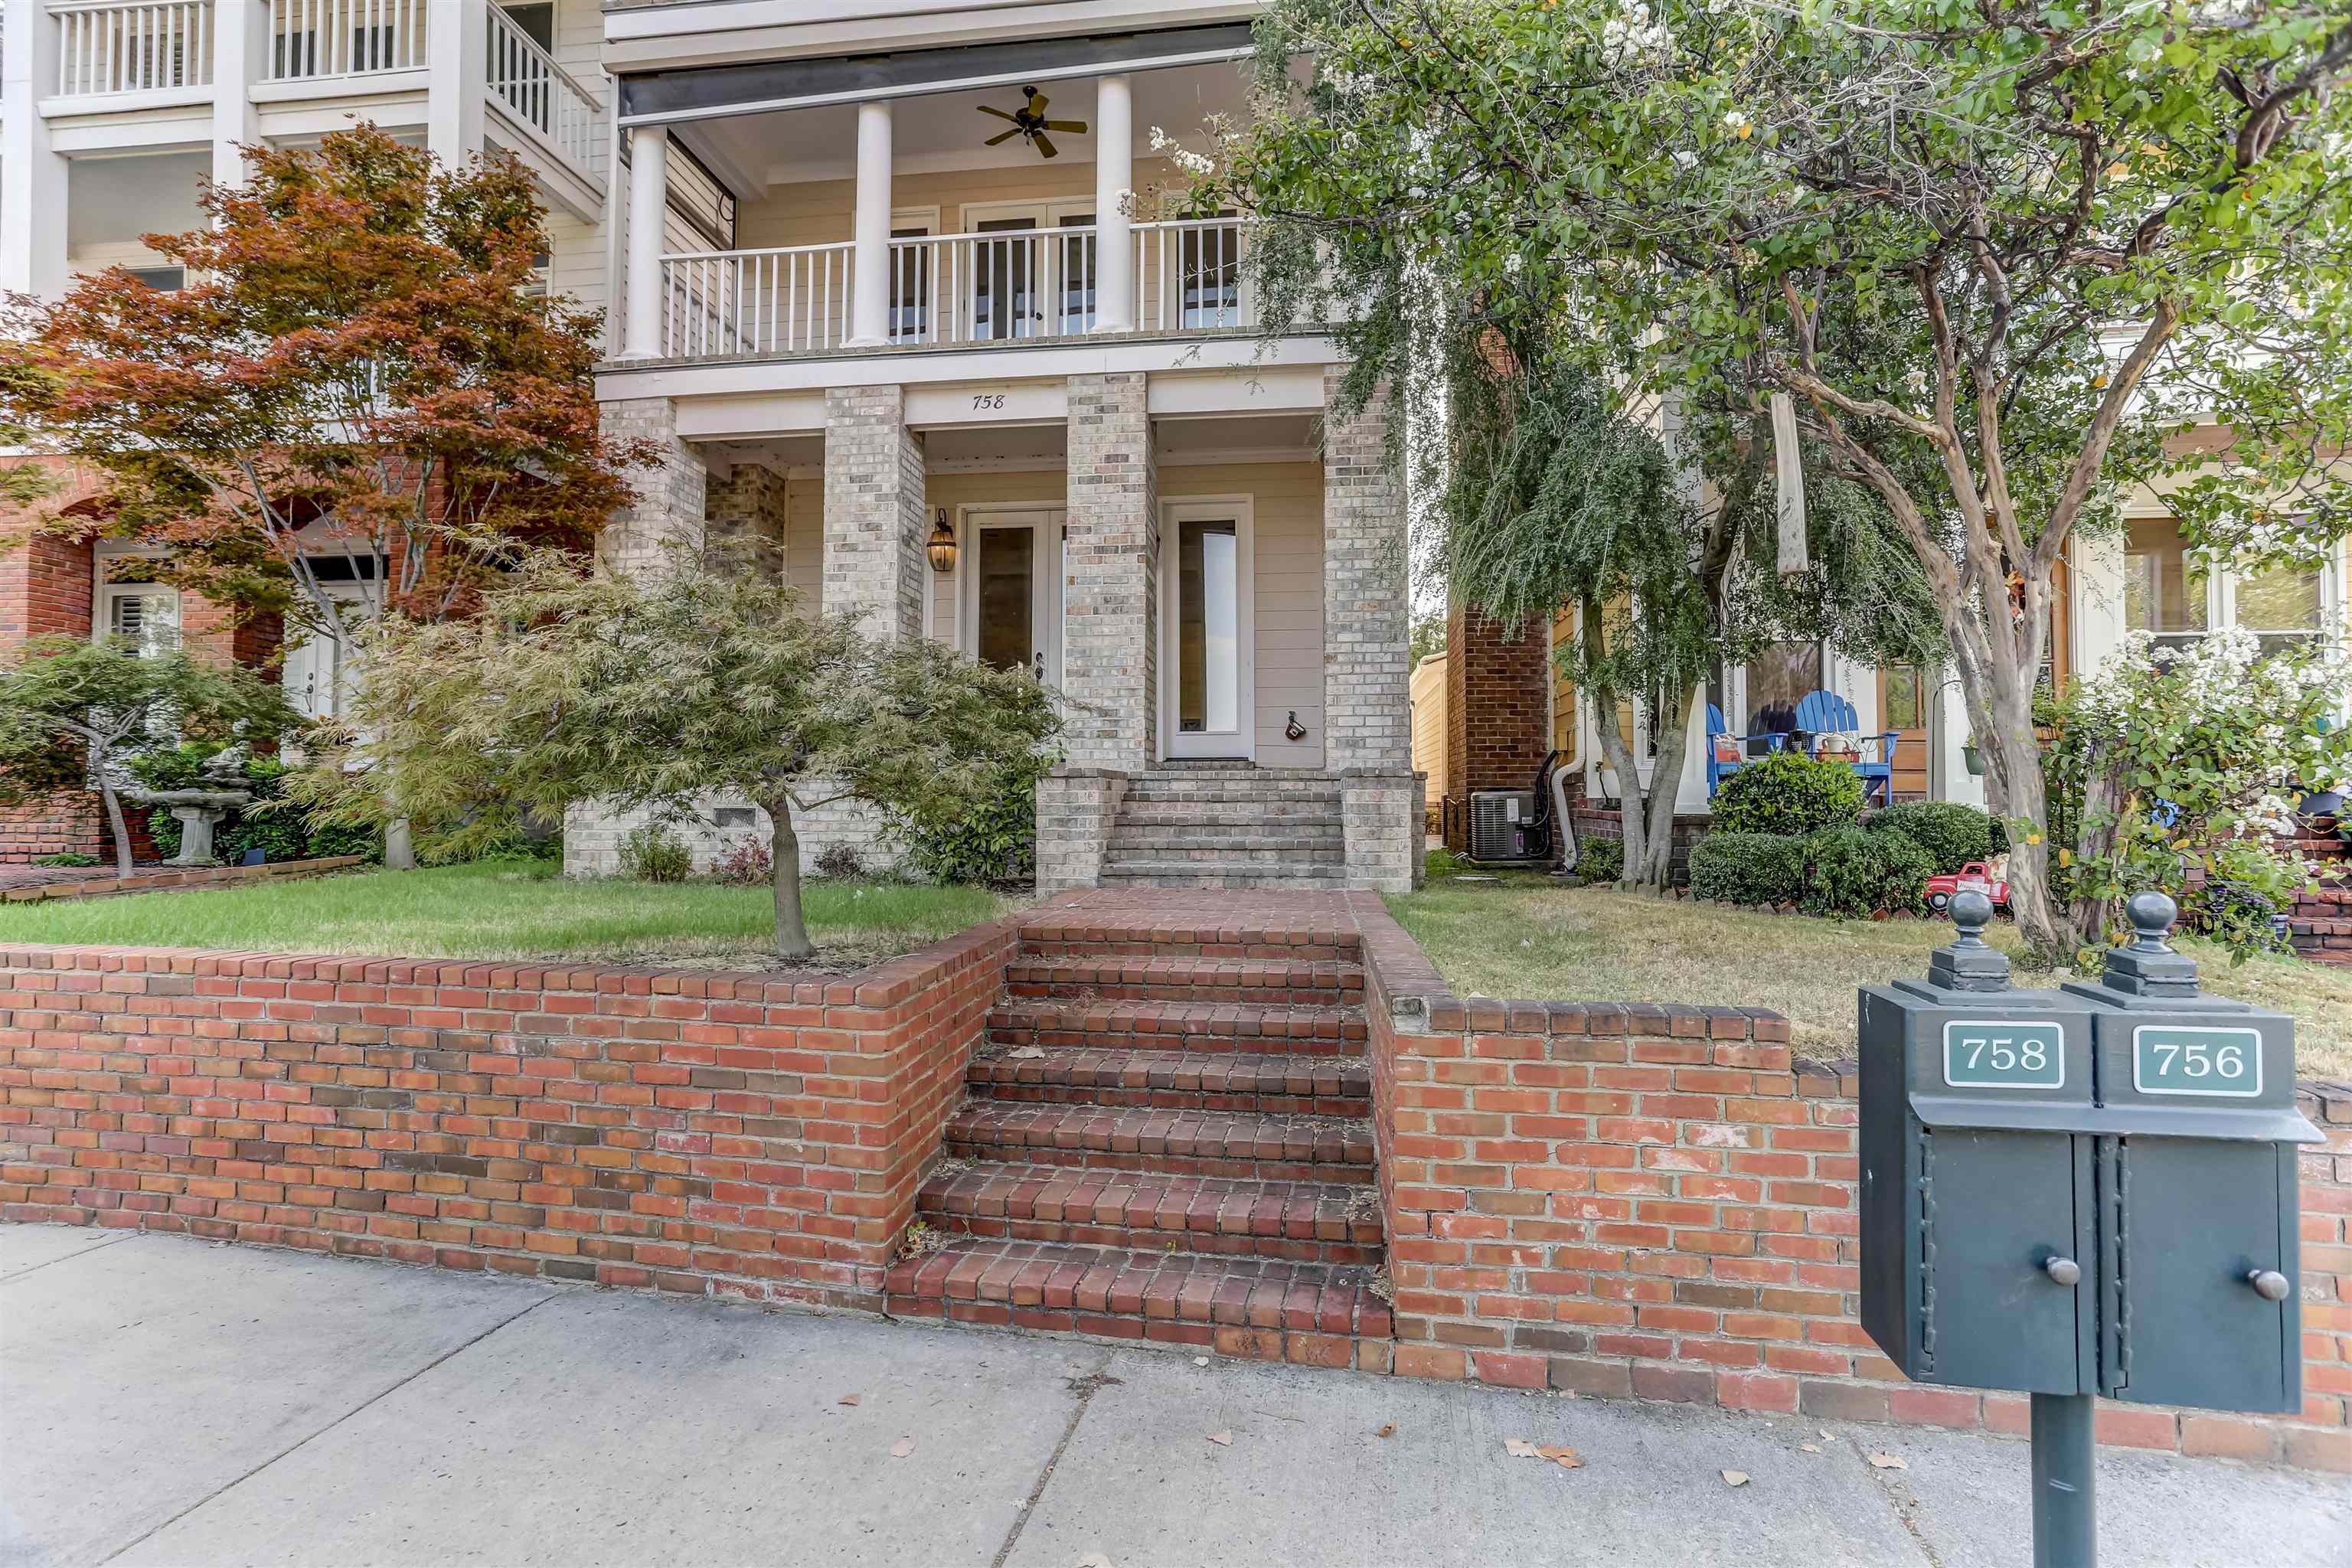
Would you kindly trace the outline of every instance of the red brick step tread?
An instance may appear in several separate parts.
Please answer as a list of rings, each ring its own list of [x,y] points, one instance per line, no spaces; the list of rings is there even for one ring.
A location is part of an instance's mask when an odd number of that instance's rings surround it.
[[[1370,1068],[1364,1059],[1330,1055],[1261,1054],[1229,1051],[1196,1053],[1123,1048],[1010,1048],[984,1047],[970,1063],[966,1079],[975,1092],[1003,1101],[1078,1103],[1296,1114],[1366,1115],[1370,1113]]]
[[[1360,1182],[1373,1178],[1374,1150],[1370,1123],[1365,1119],[969,1100],[951,1119],[945,1132],[949,1148],[961,1157],[1191,1174]]]
[[[886,1310],[894,1316],[932,1318],[1195,1346],[1233,1356],[1387,1372],[1393,1353],[1391,1313],[1371,1289],[1372,1272],[1365,1268],[1261,1258],[1125,1250],[988,1238],[894,1264],[886,1282]]]
[[[986,1163],[932,1175],[919,1193],[918,1210],[942,1229],[979,1236],[1144,1249],[1179,1246],[1187,1250],[1337,1263],[1378,1265],[1383,1238],[1382,1222],[1365,1185],[1193,1176],[1019,1163]]]
[[[1185,955],[1168,957],[1096,953],[1019,956],[1007,968],[1007,989],[1013,997],[1098,997],[1106,999],[1356,1005],[1361,1004],[1364,980],[1360,964],[1329,959],[1244,958]]]
[[[1118,1046],[1132,1049],[1361,1055],[1369,1029],[1358,1008],[1314,1005],[1089,999],[1059,997],[1015,998],[1000,1003],[989,1016],[989,1039],[1008,1046],[1076,1047]]]

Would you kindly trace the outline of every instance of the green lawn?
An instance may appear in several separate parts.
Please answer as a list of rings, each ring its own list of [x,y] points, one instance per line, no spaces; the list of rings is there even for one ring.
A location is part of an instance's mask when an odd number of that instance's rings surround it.
[[[1835,1058],[1853,1051],[1854,987],[1923,972],[1931,949],[1951,938],[1948,924],[1923,920],[1835,922],[1564,886],[1542,876],[1510,874],[1493,881],[1458,882],[1448,874],[1465,868],[1433,855],[1430,882],[1419,892],[1388,899],[1389,909],[1422,945],[1457,994],[1546,1000],[1637,1001],[1767,1006],[1790,1018],[1792,1041],[1804,1055]],[[2186,939],[2179,947],[2197,960],[2207,989],[2295,1016],[2300,1069],[2317,1077],[2352,1077],[2352,972],[2284,959],[2254,959],[2232,970],[2226,952],[2210,943]],[[2009,925],[1997,921],[1988,938],[2016,957],[2021,948]],[[2020,984],[2054,985],[2059,976],[2020,971]]]
[[[87,900],[0,905],[0,941],[161,946],[418,957],[517,959],[575,958],[713,966],[730,961],[772,966],[772,902],[768,889],[562,879],[551,864],[488,863],[399,872],[377,871],[183,893],[159,893]],[[929,943],[1016,908],[1018,902],[981,889],[820,880],[804,885],[804,909],[824,967],[847,970]]]

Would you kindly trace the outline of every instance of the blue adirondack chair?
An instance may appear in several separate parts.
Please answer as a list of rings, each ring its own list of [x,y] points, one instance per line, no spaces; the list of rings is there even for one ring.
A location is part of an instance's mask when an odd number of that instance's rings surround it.
[[[1893,731],[1861,736],[1858,715],[1853,702],[1827,689],[1816,689],[1801,700],[1796,710],[1797,728],[1805,734],[1808,752],[1818,755],[1820,737],[1824,732],[1856,733],[1858,746],[1863,748],[1862,759],[1851,765],[1864,781],[1866,793],[1874,793],[1881,805],[1891,803],[1893,757],[1901,732]],[[1868,752],[1874,746],[1877,753],[1874,760]]]
[[[1751,754],[1752,742],[1764,742],[1764,754],[1779,751],[1786,737],[1782,734],[1736,735],[1731,733],[1718,706],[1710,702],[1706,708],[1706,774],[1708,794],[1711,799],[1725,778],[1738,769]],[[1718,742],[1724,740],[1733,742],[1734,758],[1727,760],[1719,754]]]

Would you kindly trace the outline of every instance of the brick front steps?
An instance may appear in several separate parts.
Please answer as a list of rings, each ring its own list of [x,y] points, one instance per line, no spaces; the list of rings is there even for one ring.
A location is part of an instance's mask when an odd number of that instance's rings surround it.
[[[918,1216],[950,1242],[945,1250],[900,1260],[886,1280],[887,1310],[898,1315],[1193,1345],[1243,1357],[1391,1370],[1393,1318],[1372,1285],[1385,1253],[1377,1188],[1360,943],[1354,932],[1297,918],[1210,930],[1169,924],[1168,901],[1138,900],[1134,920],[1097,894],[1082,926],[1051,905],[1034,915],[965,1079],[969,1097],[945,1127],[946,1155],[917,1194]]]

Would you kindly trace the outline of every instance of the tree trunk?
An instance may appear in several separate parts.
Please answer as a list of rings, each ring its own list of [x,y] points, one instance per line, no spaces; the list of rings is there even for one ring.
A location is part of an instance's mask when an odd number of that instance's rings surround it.
[[[1671,889],[1675,821],[1679,803],[1679,786],[1686,760],[1690,731],[1688,719],[1696,689],[1686,686],[1668,695],[1672,717],[1655,735],[1656,746],[1651,783],[1645,797],[1644,858],[1640,881],[1651,889],[1662,893]],[[1654,714],[1654,724],[1664,717]]]
[[[2085,873],[2107,864],[2122,836],[2123,781],[2118,771],[2108,763],[2105,745],[2094,742],[2086,758],[2084,794],[2075,850],[2078,865]],[[2117,901],[2102,879],[2081,889],[2068,906],[2070,925],[2076,947],[2104,947],[2109,944],[2109,931],[2115,921]]]
[[[1981,707],[1971,700],[1970,712],[1988,712],[1990,722],[1976,729],[1976,741],[1985,760],[1988,800],[1994,814],[2005,822],[2010,845],[2007,878],[2011,916],[2030,952],[2046,962],[2058,965],[2070,962],[2076,952],[2071,924],[2051,882],[2047,806],[2038,740],[2032,723],[2030,686],[2007,701],[1998,695]]]
[[[418,867],[414,847],[411,823],[406,817],[399,817],[386,824],[383,863],[388,870],[413,870]]]
[[[798,839],[792,822],[790,798],[782,795],[761,805],[771,817],[772,875],[776,950],[781,959],[798,960],[813,957],[816,951],[807,933],[802,902]]]
[[[132,872],[131,847],[125,818],[118,795],[101,766],[98,771],[101,798],[112,833],[117,873],[120,877],[128,878]]]

